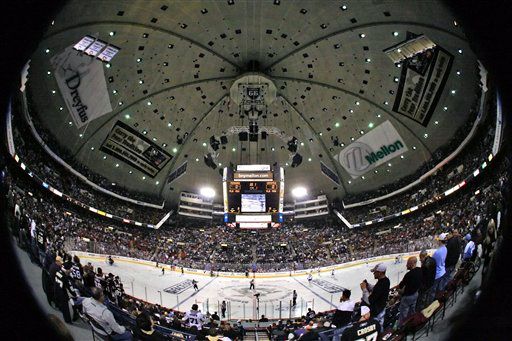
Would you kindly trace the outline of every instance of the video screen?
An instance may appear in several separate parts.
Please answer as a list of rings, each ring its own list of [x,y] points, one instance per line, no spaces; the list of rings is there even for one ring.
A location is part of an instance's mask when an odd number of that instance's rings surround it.
[[[265,209],[266,201],[265,194],[241,194],[241,201],[242,209],[241,209],[243,213],[256,213],[265,212],[266,208]]]

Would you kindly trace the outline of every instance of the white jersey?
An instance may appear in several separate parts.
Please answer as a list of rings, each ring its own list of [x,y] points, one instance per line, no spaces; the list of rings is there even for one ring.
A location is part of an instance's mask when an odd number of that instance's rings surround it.
[[[204,315],[200,312],[193,310],[188,311],[183,319],[184,322],[187,322],[187,326],[190,327],[196,326],[198,330],[202,330],[202,326],[205,321],[205,319]]]

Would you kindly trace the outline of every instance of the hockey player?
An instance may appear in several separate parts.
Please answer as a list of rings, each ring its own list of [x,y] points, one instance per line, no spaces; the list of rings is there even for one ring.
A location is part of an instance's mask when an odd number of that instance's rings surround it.
[[[225,300],[223,300],[221,306],[221,314],[222,318],[225,318],[226,317],[226,313],[227,305]]]
[[[253,279],[251,279],[250,284],[250,288],[248,289],[252,290],[255,290],[255,280]]]
[[[201,312],[198,311],[198,306],[197,304],[193,304],[191,310],[185,314],[185,317],[181,320],[186,323],[189,328],[194,327],[198,328],[196,329],[198,330],[202,330],[202,327],[206,320],[204,316]]]
[[[311,282],[313,278],[311,271],[308,275],[307,279],[309,284],[310,286],[311,284]]]
[[[162,265],[161,271],[161,275],[164,276],[165,274],[165,269]]]
[[[198,288],[198,284],[197,286],[198,282],[194,279],[192,280],[193,288],[196,292],[197,291],[199,290]]]
[[[292,299],[292,306],[294,306],[295,307],[297,303],[296,300],[297,302],[297,294],[296,290],[293,290]]]

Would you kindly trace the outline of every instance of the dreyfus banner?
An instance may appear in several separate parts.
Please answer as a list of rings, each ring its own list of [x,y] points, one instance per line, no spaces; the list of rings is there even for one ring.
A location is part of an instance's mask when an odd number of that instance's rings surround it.
[[[437,47],[427,50],[412,57],[404,60],[396,98],[394,103],[393,110],[412,119],[427,127],[430,118],[436,106],[449,74],[453,60],[453,56],[445,50],[437,46]]]
[[[173,157],[137,131],[118,120],[99,149],[121,160],[130,164],[151,177],[155,177],[159,172]]]
[[[62,53],[51,58],[50,62],[55,71],[54,74],[60,91],[73,120],[77,128],[80,128],[94,120],[112,111],[111,105],[107,89],[102,62],[75,50],[72,46],[65,49]]]
[[[408,149],[404,141],[392,124],[388,120],[381,124],[346,147],[339,154],[334,156],[340,163],[345,170],[354,178],[356,178],[366,173],[376,167],[406,152]]]

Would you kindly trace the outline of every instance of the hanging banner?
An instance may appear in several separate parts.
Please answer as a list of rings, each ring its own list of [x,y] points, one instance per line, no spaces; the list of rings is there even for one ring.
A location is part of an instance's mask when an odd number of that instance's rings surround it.
[[[426,127],[434,111],[448,77],[453,61],[453,57],[450,53],[438,46],[435,47],[424,51],[402,61],[402,71],[396,97],[393,108],[393,111],[406,116],[416,121]]]
[[[408,151],[408,149],[404,141],[392,124],[387,120],[343,149],[339,154],[333,157],[339,161],[343,168],[350,174],[352,178],[356,178],[366,173],[376,167]]]
[[[112,109],[106,83],[102,62],[77,51],[72,46],[67,48],[61,53],[51,58],[50,62],[55,71],[54,74],[56,80],[61,94],[66,104],[68,110],[76,127],[80,128],[94,120],[112,111]]]
[[[152,142],[143,135],[127,125],[118,120],[99,149],[133,166],[151,177],[155,177],[166,164],[173,157],[157,145]]]

